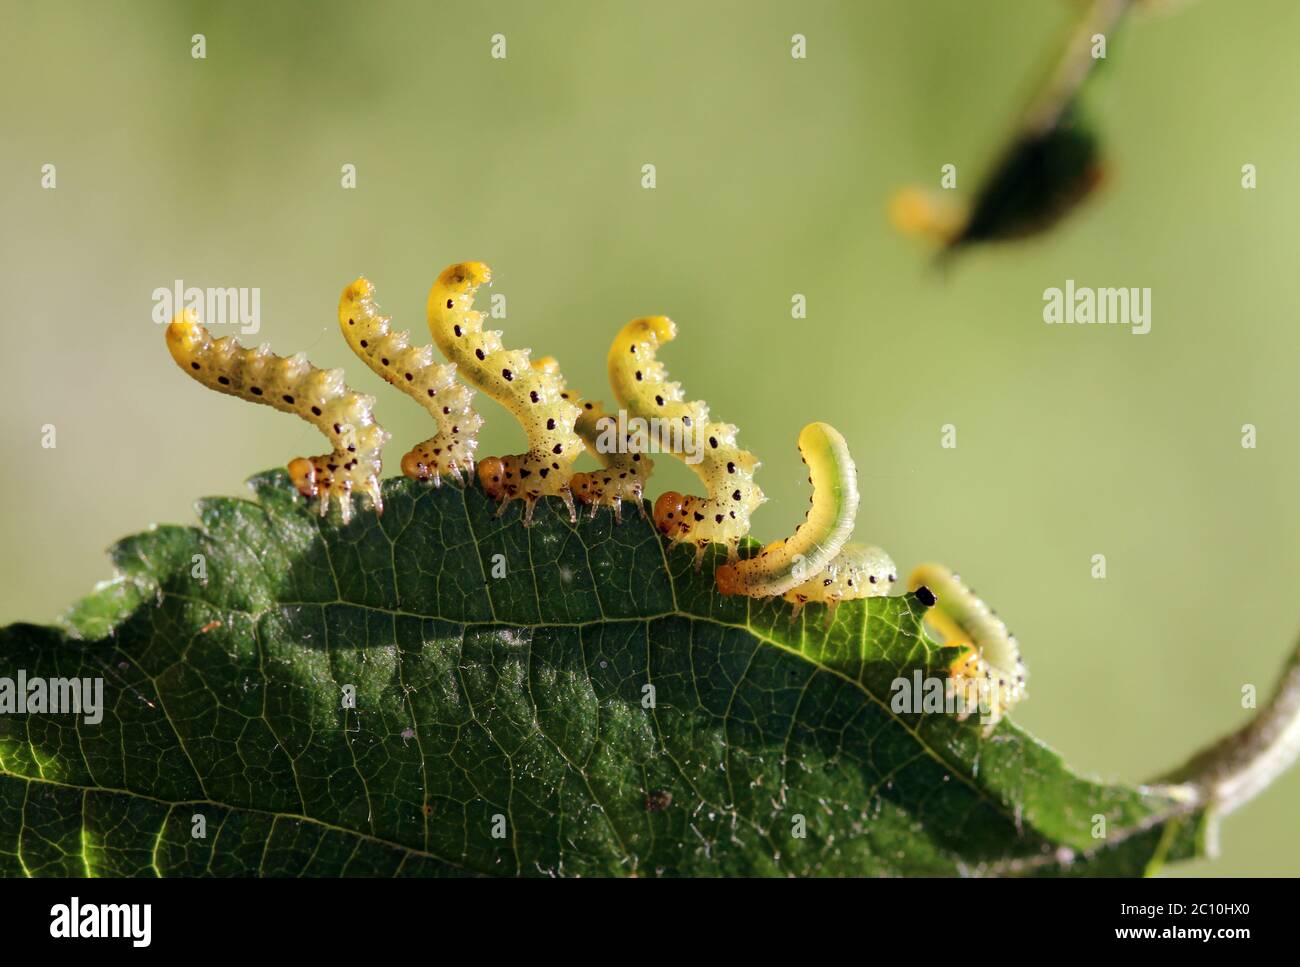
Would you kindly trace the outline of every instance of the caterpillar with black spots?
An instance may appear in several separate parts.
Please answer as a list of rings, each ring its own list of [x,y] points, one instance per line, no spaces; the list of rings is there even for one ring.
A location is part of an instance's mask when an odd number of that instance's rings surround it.
[[[598,471],[575,471],[570,481],[570,489],[578,501],[590,506],[590,517],[594,519],[600,507],[612,507],[616,522],[621,522],[621,509],[624,501],[632,501],[644,518],[644,486],[653,470],[653,461],[646,455],[647,443],[632,435],[622,433],[616,417],[607,413],[601,401],[587,400],[565,385],[557,360],[551,356],[534,361],[533,366],[557,377],[562,388],[561,397],[577,406],[579,414],[575,422],[575,430],[582,439],[588,451],[602,466]]]
[[[412,479],[431,480],[436,487],[444,475],[461,480],[461,473],[473,473],[477,437],[484,421],[471,405],[474,392],[456,378],[456,365],[434,362],[432,346],[411,347],[409,331],[393,331],[390,317],[381,315],[375,297],[375,287],[363,276],[343,289],[338,312],[340,329],[350,348],[378,375],[416,401],[430,413],[438,428],[437,433],[405,454],[400,464],[403,474]]]
[[[856,468],[843,436],[827,423],[811,423],[800,432],[798,442],[801,458],[807,467],[812,488],[811,505],[803,522],[797,526],[793,535],[769,544],[752,558],[720,566],[715,573],[716,586],[723,595],[742,594],[753,597],[780,597],[805,582],[807,575],[821,573],[839,552],[852,534],[860,499],[856,479]]]
[[[354,391],[345,385],[342,369],[323,370],[313,366],[302,352],[286,358],[273,354],[266,343],[254,349],[245,348],[233,337],[213,338],[191,309],[175,317],[166,330],[166,344],[176,364],[192,378],[213,390],[294,414],[320,429],[334,449],[324,456],[295,458],[288,465],[289,476],[299,493],[310,499],[319,498],[321,516],[327,514],[331,500],[338,503],[345,524],[352,516],[351,494],[356,490],[368,496],[376,512],[382,512],[381,474],[382,450],[390,435],[376,423],[373,412],[374,398]]]
[[[737,560],[739,541],[749,532],[751,514],[765,499],[752,477],[760,464],[755,455],[736,446],[737,427],[710,420],[708,406],[702,401],[684,401],[680,384],[668,381],[665,367],[656,358],[658,347],[676,337],[676,326],[667,317],[644,317],[628,323],[615,338],[608,355],[608,373],[617,400],[634,416],[647,421],[650,439],[662,450],[683,459],[705,485],[708,495],[701,497],[670,491],[660,495],[653,508],[654,525],[675,542],[695,544],[697,569],[709,543],[725,544],[729,561]]]
[[[888,595],[897,580],[895,565],[888,553],[879,547],[849,543],[860,501],[856,480],[856,468],[843,437],[826,423],[813,423],[803,429],[798,443],[813,489],[811,510],[791,538],[776,541],[749,560],[722,566],[714,574],[720,593],[782,598],[793,605],[792,620],[807,603],[826,604],[829,624],[840,601]]]
[[[921,596],[928,609],[925,617],[948,645],[963,649],[949,667],[949,691],[961,697],[963,708],[958,717],[964,719],[977,707],[982,713],[986,736],[1008,711],[1027,696],[1026,684],[1027,672],[1018,644],[1004,622],[949,569],[941,565],[929,564],[918,567],[909,578],[909,589]]]
[[[428,323],[435,343],[467,381],[507,408],[517,419],[528,437],[528,450],[523,454],[482,459],[478,464],[477,473],[486,493],[502,502],[501,513],[512,499],[525,501],[524,522],[530,524],[537,499],[546,496],[559,496],[565,502],[571,521],[577,521],[571,490],[572,464],[584,451],[584,445],[574,428],[579,409],[563,396],[562,381],[556,373],[532,367],[529,350],[505,350],[500,332],[483,330],[484,314],[472,308],[477,288],[491,280],[490,268],[479,261],[451,265],[440,274],[431,289],[428,302]]]

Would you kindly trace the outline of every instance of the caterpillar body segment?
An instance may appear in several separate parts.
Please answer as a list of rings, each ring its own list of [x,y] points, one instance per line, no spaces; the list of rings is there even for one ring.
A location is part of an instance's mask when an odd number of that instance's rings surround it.
[[[813,492],[807,515],[791,537],[772,543],[750,559],[723,565],[716,570],[715,578],[719,591],[725,595],[744,594],[753,597],[780,597],[805,581],[807,575],[821,573],[839,553],[852,534],[859,502],[855,465],[843,436],[827,423],[811,423],[800,432],[798,442],[801,458],[807,467]]]
[[[888,596],[897,580],[897,572],[893,560],[887,552],[876,546],[847,543],[824,570],[786,592],[783,598],[793,605],[792,619],[809,603],[821,603],[827,606],[827,623],[833,619],[834,611],[842,601],[871,597]]]
[[[501,332],[483,330],[484,314],[473,309],[474,296],[481,285],[490,282],[490,269],[483,263],[466,261],[446,268],[434,283],[428,301],[428,323],[435,343],[467,381],[503,405],[516,417],[528,437],[528,450],[522,454],[480,460],[477,473],[487,493],[502,502],[502,513],[510,500],[525,500],[524,523],[530,523],[536,500],[546,495],[560,496],[565,502],[572,520],[577,520],[570,487],[572,465],[585,448],[574,428],[579,409],[563,397],[563,384],[556,373],[532,367],[529,350],[507,350],[501,342]]]
[[[958,718],[966,718],[977,706],[980,710],[987,735],[1013,706],[1027,696],[1026,684],[1027,672],[1016,640],[1003,621],[950,570],[940,565],[930,564],[918,567],[909,578],[909,590],[927,588],[936,599],[926,612],[926,619],[949,645],[963,648],[962,653],[949,666],[949,689],[963,698],[963,709]]]
[[[483,421],[471,406],[473,391],[456,379],[456,365],[435,362],[431,346],[411,347],[408,331],[393,331],[389,317],[381,315],[375,299],[375,287],[362,276],[342,290],[338,311],[340,330],[351,349],[378,375],[413,399],[430,413],[438,428],[435,436],[417,445],[401,459],[402,474],[414,479],[431,480],[436,487],[446,475],[461,481],[462,473],[472,473],[478,433]]]
[[[533,366],[557,377],[562,388],[561,396],[579,408],[574,429],[582,439],[588,452],[601,464],[601,470],[575,472],[570,481],[571,492],[580,502],[590,507],[590,517],[594,519],[600,507],[611,507],[616,521],[621,522],[622,501],[631,501],[644,518],[645,512],[643,497],[645,483],[653,469],[653,463],[646,454],[647,442],[622,431],[616,418],[606,412],[601,401],[587,400],[565,385],[558,363],[552,356],[534,361]]]
[[[331,500],[337,501],[345,523],[352,517],[351,495],[356,490],[368,495],[376,511],[383,512],[380,482],[382,449],[390,435],[375,422],[373,412],[374,398],[348,389],[341,369],[322,370],[312,366],[302,352],[286,358],[273,354],[266,344],[254,349],[245,348],[233,337],[213,338],[190,309],[174,317],[166,331],[167,347],[178,366],[195,380],[216,391],[297,415],[319,429],[328,438],[333,451],[323,456],[294,458],[287,466],[295,487],[304,497],[319,498],[321,515],[327,514]]]
[[[737,447],[735,426],[710,420],[708,407],[703,401],[685,401],[679,384],[669,381],[665,367],[655,357],[660,346],[676,337],[675,325],[667,317],[644,317],[628,323],[613,340],[608,359],[609,378],[618,402],[634,416],[647,421],[650,438],[658,448],[684,459],[708,490],[706,496],[685,495],[671,491],[660,495],[653,508],[656,527],[675,542],[688,542],[696,545],[696,565],[698,569],[705,549],[712,542],[726,545],[730,562],[737,560],[739,540],[749,532],[751,514],[766,499],[752,478],[760,463],[754,455]]]

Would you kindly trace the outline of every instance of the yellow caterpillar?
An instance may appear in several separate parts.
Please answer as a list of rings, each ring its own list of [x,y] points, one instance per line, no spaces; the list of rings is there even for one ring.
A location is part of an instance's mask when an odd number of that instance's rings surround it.
[[[602,402],[582,399],[581,395],[565,387],[558,363],[552,356],[534,361],[533,366],[554,376],[560,381],[562,398],[577,406],[579,414],[575,423],[575,429],[589,451],[602,465],[602,469],[594,472],[575,472],[570,481],[570,488],[579,501],[590,506],[593,520],[599,508],[605,506],[612,507],[616,521],[621,521],[621,507],[624,500],[632,501],[644,518],[645,512],[643,498],[644,486],[653,469],[653,462],[645,454],[645,441],[620,433],[616,418],[606,413]]]
[[[963,648],[963,652],[949,667],[950,691],[962,697],[964,709],[958,716],[964,719],[978,706],[985,722],[985,733],[991,732],[1003,715],[1026,696],[1026,671],[1016,639],[1009,632],[1004,622],[953,573],[945,566],[931,564],[918,567],[910,576],[909,587],[912,591],[928,590],[930,600],[922,599],[928,606],[926,619],[949,645]]]
[[[822,571],[783,594],[785,600],[794,605],[792,618],[798,615],[805,604],[818,603],[828,605],[827,622],[831,620],[838,605],[841,601],[889,595],[897,578],[894,562],[888,553],[876,546],[847,543]]]
[[[410,347],[408,331],[392,331],[390,318],[380,315],[373,284],[362,276],[345,288],[339,302],[339,326],[350,347],[373,371],[423,406],[436,421],[438,432],[403,456],[400,469],[408,477],[440,484],[443,474],[461,480],[461,472],[473,472],[475,450],[482,419],[471,406],[473,391],[456,379],[456,365],[433,362],[432,346]]]
[[[474,297],[480,285],[490,282],[490,269],[481,262],[465,262],[445,268],[432,287],[428,302],[428,322],[434,341],[467,381],[509,409],[522,426],[528,438],[529,450],[521,455],[486,458],[478,463],[478,476],[488,494],[502,501],[502,513],[511,499],[525,500],[524,522],[530,524],[536,500],[545,495],[561,496],[568,508],[571,520],[577,521],[570,488],[573,464],[585,447],[574,429],[579,409],[562,396],[562,383],[556,374],[532,367],[528,350],[506,350],[502,345],[499,332],[482,330],[483,314],[473,309]]]
[[[244,349],[234,337],[213,338],[190,309],[175,317],[166,330],[167,347],[178,366],[195,380],[216,391],[298,415],[324,433],[334,448],[330,454],[311,458],[298,457],[287,465],[293,484],[304,497],[320,499],[320,514],[327,513],[331,497],[338,502],[345,523],[351,518],[351,494],[356,489],[368,495],[376,511],[383,512],[380,481],[382,448],[390,437],[373,419],[373,397],[356,393],[346,386],[342,369],[322,370],[311,365],[303,352],[290,357],[276,356],[266,344],[254,349]]]
[[[693,469],[707,488],[707,497],[689,496],[671,491],[662,494],[654,505],[654,521],[659,530],[675,541],[695,543],[697,568],[709,543],[725,543],[730,561],[737,560],[739,540],[749,532],[751,514],[765,498],[752,479],[759,462],[754,455],[736,447],[736,426],[710,421],[708,407],[703,401],[684,402],[680,384],[669,382],[663,364],[656,360],[657,348],[676,337],[675,325],[665,317],[645,317],[628,323],[613,341],[608,358],[609,377],[617,400],[634,416],[647,421],[650,439],[661,449],[680,457]]]
[[[804,583],[807,575],[821,573],[838,554],[852,533],[859,503],[855,466],[843,436],[827,423],[811,423],[800,432],[798,442],[801,457],[808,469],[813,492],[806,517],[791,537],[775,541],[749,559],[720,566],[714,575],[718,588],[723,595],[744,594],[753,597],[780,597]]]

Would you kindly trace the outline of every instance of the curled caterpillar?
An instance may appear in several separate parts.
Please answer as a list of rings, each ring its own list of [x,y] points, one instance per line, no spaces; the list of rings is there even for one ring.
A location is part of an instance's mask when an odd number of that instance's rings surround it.
[[[503,349],[499,332],[482,330],[483,314],[473,309],[474,296],[481,284],[490,282],[490,268],[481,262],[467,262],[450,266],[441,273],[431,289],[428,304],[428,321],[434,341],[468,381],[510,410],[522,426],[528,438],[529,450],[519,455],[486,458],[478,463],[478,476],[488,494],[502,502],[501,513],[512,499],[525,500],[524,523],[530,523],[537,498],[549,495],[561,496],[573,521],[577,521],[570,488],[573,463],[584,450],[583,442],[573,429],[579,409],[563,397],[562,382],[556,373],[532,367],[528,350]]]
[[[847,543],[824,570],[786,592],[783,598],[794,605],[792,618],[798,615],[805,604],[818,603],[827,605],[827,623],[832,620],[835,610],[842,601],[870,597],[888,596],[897,580],[895,565],[889,554],[879,547],[852,543]]]
[[[586,400],[565,386],[557,361],[552,356],[533,361],[533,367],[555,376],[560,382],[562,398],[577,406],[579,414],[575,423],[575,430],[582,439],[587,449],[602,465],[602,469],[592,472],[581,471],[574,473],[570,481],[570,489],[579,501],[590,506],[590,516],[594,519],[600,506],[612,507],[616,521],[621,521],[622,501],[632,501],[644,518],[643,494],[645,483],[653,469],[653,463],[645,453],[647,444],[632,433],[623,433],[616,418],[606,413],[601,401]]]
[[[963,699],[963,709],[958,718],[966,718],[977,706],[984,716],[985,734],[991,732],[1003,715],[1027,695],[1025,683],[1027,674],[1015,637],[1010,634],[1004,622],[953,573],[946,567],[931,564],[918,567],[909,578],[910,590],[928,589],[933,600],[925,617],[950,646],[963,647],[963,652],[951,663],[949,689]]]
[[[657,348],[676,337],[675,325],[665,317],[646,317],[629,322],[613,341],[608,358],[609,375],[616,398],[633,416],[646,420],[650,439],[661,449],[680,457],[691,467],[707,488],[707,497],[690,496],[671,491],[661,494],[654,506],[654,520],[658,529],[675,541],[695,543],[697,569],[708,543],[725,543],[730,561],[737,560],[739,540],[749,532],[751,514],[765,498],[752,479],[760,463],[753,454],[736,446],[736,426],[710,421],[707,405],[701,401],[684,402],[680,384],[669,382],[664,366],[656,358]]]
[[[438,486],[444,474],[461,480],[461,472],[472,473],[474,465],[474,453],[483,419],[471,408],[473,392],[456,379],[456,365],[433,362],[432,346],[410,347],[408,331],[392,331],[389,317],[380,315],[373,284],[362,276],[345,288],[339,302],[339,322],[341,331],[352,350],[381,377],[414,399],[432,415],[438,427],[438,432],[403,456],[401,466],[403,474],[413,479],[431,480]]]
[[[753,597],[773,597],[783,595],[804,582],[808,574],[818,574],[826,568],[851,536],[859,503],[855,466],[843,436],[827,423],[810,423],[801,432],[797,441],[802,460],[807,465],[813,492],[806,517],[791,537],[774,542],[749,559],[720,566],[714,575],[718,588],[723,595],[744,594]]]
[[[351,518],[351,494],[356,489],[368,495],[376,511],[383,512],[380,482],[382,449],[390,435],[373,420],[373,397],[356,393],[346,386],[342,369],[322,370],[311,365],[303,352],[290,357],[276,356],[265,344],[255,349],[244,349],[234,337],[213,338],[190,309],[173,318],[166,331],[167,346],[176,364],[192,378],[216,391],[298,415],[324,433],[333,447],[331,454],[315,457],[298,457],[287,465],[294,486],[304,497],[320,499],[320,514],[327,514],[331,497],[338,502],[345,523]]]

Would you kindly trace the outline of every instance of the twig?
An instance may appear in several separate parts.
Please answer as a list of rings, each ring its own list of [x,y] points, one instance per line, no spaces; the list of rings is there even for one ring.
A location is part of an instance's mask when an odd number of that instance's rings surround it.
[[[1247,724],[1196,755],[1161,781],[1181,785],[1218,816],[1227,815],[1252,799],[1292,765],[1300,754],[1300,644],[1284,666],[1275,691],[1269,701]]]

